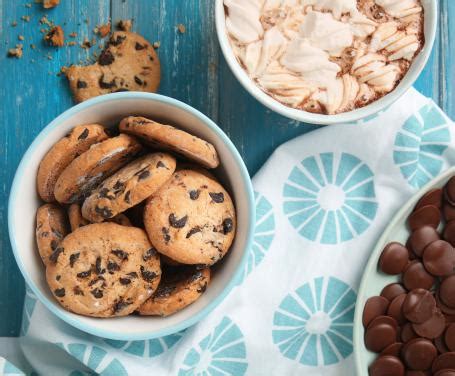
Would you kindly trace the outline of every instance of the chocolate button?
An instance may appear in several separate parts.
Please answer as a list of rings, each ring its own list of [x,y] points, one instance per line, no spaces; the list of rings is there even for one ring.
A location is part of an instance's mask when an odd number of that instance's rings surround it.
[[[449,307],[454,308],[455,308],[455,274],[444,279],[441,283],[439,289],[439,296],[443,303]]]
[[[426,339],[421,338],[417,338],[410,341],[404,345],[402,352],[402,357],[407,367],[413,370],[417,370],[423,371],[429,369],[437,355],[437,351],[435,347],[432,342]]]
[[[363,313],[362,320],[364,327],[367,327],[373,319],[381,315],[384,315],[387,310],[389,303],[387,299],[381,296],[375,296],[370,298],[366,301]]]
[[[442,211],[444,219],[448,222],[455,219],[455,207],[454,207],[447,202],[443,204]]]
[[[407,322],[402,326],[401,333],[401,339],[403,343],[406,343],[415,338],[419,338],[418,337],[413,328],[411,323]]]
[[[395,343],[390,345],[383,350],[380,354],[380,356],[391,355],[391,356],[400,357],[401,350],[404,343],[398,342]]]
[[[450,243],[443,240],[438,240],[431,243],[424,249],[423,257],[423,261],[424,265],[428,272],[436,276],[446,276],[452,274],[454,269],[455,261],[455,251]]]
[[[404,286],[409,290],[412,290],[418,288],[422,288],[428,290],[432,287],[435,282],[435,278],[425,270],[424,265],[419,261],[415,260],[408,264],[403,273],[402,277]]]
[[[439,371],[435,374],[433,375],[438,376],[455,376],[455,370],[451,369],[444,369]]]
[[[384,287],[380,295],[391,301],[397,296],[407,292],[405,288],[399,283],[393,283]]]
[[[443,233],[443,238],[447,241],[453,246],[455,245],[455,220],[452,220],[448,222],[445,227]]]
[[[453,205],[455,205],[455,177],[452,177],[446,184],[444,188],[444,190],[445,198]]]
[[[433,205],[439,208],[440,208],[442,204],[443,190],[440,188],[436,188],[429,191],[422,196],[415,206],[414,211],[424,206],[429,205]]]
[[[427,205],[418,209],[411,214],[408,219],[408,223],[411,231],[415,231],[419,228],[427,225],[432,227],[437,228],[440,222],[440,216],[441,216],[439,208],[433,205]]]
[[[420,324],[412,324],[414,331],[420,336],[429,339],[434,339],[440,336],[444,331],[446,324],[445,317],[439,309],[435,309],[431,318],[428,320]]]
[[[442,333],[444,334],[440,336],[434,340],[434,343],[439,353],[445,353],[450,351],[445,343],[445,341],[444,337],[445,333]]]
[[[407,370],[405,374],[405,376],[430,376],[430,373],[426,371],[417,371]]]
[[[365,334],[365,345],[367,349],[374,352],[379,353],[383,350],[388,346],[396,342],[397,330],[393,326],[388,324],[382,323],[368,328]]]
[[[406,297],[406,294],[401,294],[393,299],[389,306],[387,311],[387,315],[394,318],[398,323],[400,325],[404,324],[406,321],[406,319],[403,313],[402,306],[403,308],[403,303]]]
[[[418,257],[422,257],[423,251],[426,246],[434,241],[439,240],[440,237],[436,229],[430,226],[425,226],[418,229],[411,234],[409,240],[410,245],[413,251]]]
[[[379,316],[372,320],[367,329],[368,329],[380,324],[386,324],[391,326],[395,329],[398,330],[398,323],[393,317],[389,316],[381,315],[383,316]]]
[[[441,299],[439,295],[439,293],[436,293],[435,297],[437,305],[446,316],[449,315],[455,315],[455,308],[452,308],[446,305]]]
[[[448,352],[440,355],[435,359],[431,368],[433,373],[435,373],[438,371],[445,369],[455,369],[455,352]]]
[[[455,324],[451,323],[453,324],[449,324],[445,332],[444,339],[445,339],[445,343],[447,347],[450,351],[455,351]]]
[[[405,370],[404,366],[400,359],[394,356],[387,355],[385,356],[381,356],[372,363],[369,368],[369,376],[385,376],[389,375],[398,376],[404,376]]]
[[[382,271],[387,274],[392,275],[396,275],[401,273],[407,264],[409,260],[408,251],[406,247],[396,241],[391,243],[387,244],[382,253],[379,260],[379,266]]]
[[[422,323],[430,319],[436,306],[435,300],[431,293],[427,290],[421,289],[414,289],[408,293],[403,303],[403,307],[402,308],[404,316],[410,321],[414,323]]]

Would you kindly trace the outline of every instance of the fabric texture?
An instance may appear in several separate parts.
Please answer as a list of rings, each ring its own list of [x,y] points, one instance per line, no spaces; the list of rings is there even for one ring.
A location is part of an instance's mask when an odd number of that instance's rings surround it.
[[[54,316],[27,290],[20,343],[28,363],[25,367],[45,375],[83,375],[93,373],[104,375],[144,375],[152,372],[158,375],[308,375],[354,375],[352,334],[356,294],[365,264],[378,238],[396,211],[417,190],[455,162],[453,124],[432,101],[412,89],[387,110],[357,123],[324,127],[290,141],[279,147],[253,179],[256,195],[257,218],[254,240],[242,278],[224,301],[204,320],[183,332],[162,338],[145,341],[112,341],[88,335],[69,326]],[[0,358],[0,373],[15,374],[16,367]]]

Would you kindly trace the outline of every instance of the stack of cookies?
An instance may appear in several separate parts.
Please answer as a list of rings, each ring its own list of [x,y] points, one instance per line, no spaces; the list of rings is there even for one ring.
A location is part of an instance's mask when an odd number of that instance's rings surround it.
[[[236,227],[235,207],[229,194],[209,171],[219,165],[219,158],[213,145],[182,130],[141,117],[130,116],[119,122],[119,134],[98,124],[79,125],[52,147],[41,161],[37,176],[38,194],[45,203],[37,211],[36,239],[39,253],[46,268],[46,278],[53,295],[64,308],[78,314],[96,317],[124,316],[135,312],[144,315],[168,316],[191,304],[204,293],[211,277],[210,267],[222,259],[228,251],[234,239]]]

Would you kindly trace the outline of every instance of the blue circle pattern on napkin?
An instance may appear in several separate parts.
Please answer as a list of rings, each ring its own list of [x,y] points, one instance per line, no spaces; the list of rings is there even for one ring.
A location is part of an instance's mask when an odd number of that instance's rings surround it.
[[[224,375],[243,376],[246,372],[248,365],[246,358],[246,349],[244,341],[244,337],[238,326],[229,317],[224,317],[219,325],[208,335],[195,346],[189,350],[184,359],[183,364],[178,373],[179,376],[213,376]]]
[[[275,224],[275,218],[272,205],[262,194],[255,192],[256,219],[255,230],[252,247],[250,249],[248,255],[248,259],[244,269],[244,273],[239,278],[238,284],[241,284],[243,281],[263,259],[270,247],[274,238]]]
[[[97,346],[78,343],[63,344],[59,342],[57,345],[70,355],[78,360],[97,374],[103,376],[109,376],[113,375],[118,376],[128,376],[128,374],[121,362],[113,357],[105,350]],[[73,372],[79,372],[78,370]]]
[[[125,341],[104,339],[105,342],[114,348],[119,349],[129,354],[141,357],[146,357],[150,358],[158,356],[174,346],[182,337],[185,331],[180,332],[163,337],[148,340]]]
[[[353,322],[356,298],[356,294],[345,282],[333,277],[319,277],[310,282],[305,284],[284,298],[274,316],[274,328],[272,333],[273,341],[278,347],[283,356],[308,366],[325,366],[335,364],[348,357],[353,351],[352,339],[353,335]]]
[[[36,297],[29,287],[26,284],[26,291],[23,309],[22,322],[21,332],[21,336],[25,336],[27,334],[29,327],[31,318],[36,305],[37,299]]]
[[[441,172],[443,165],[443,161],[442,156],[449,144],[451,139],[447,121],[438,108],[433,104],[428,104],[423,107],[414,115],[409,118],[398,132],[396,136],[393,157],[395,163],[400,169],[403,176],[412,187],[416,188],[420,188]]]
[[[328,152],[305,158],[301,163],[293,168],[283,189],[284,202],[283,206],[284,212],[292,226],[297,230],[299,234],[309,240],[318,242],[322,244],[336,244],[350,240],[364,232],[375,218],[378,206],[375,196],[374,175],[368,166],[353,154]]]

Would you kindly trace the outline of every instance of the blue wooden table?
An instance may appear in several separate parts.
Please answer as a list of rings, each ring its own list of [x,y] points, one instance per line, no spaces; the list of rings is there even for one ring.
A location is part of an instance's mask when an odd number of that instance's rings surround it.
[[[186,102],[206,114],[221,126],[234,142],[244,159],[252,176],[277,146],[298,135],[314,130],[315,126],[299,123],[274,114],[256,101],[240,86],[225,63],[216,39],[213,0],[62,0],[57,8],[46,11],[32,0],[0,0],[0,251],[0,336],[16,336],[19,332],[24,291],[24,283],[12,255],[7,232],[7,202],[12,179],[21,157],[34,138],[53,118],[73,105],[65,77],[57,75],[62,66],[86,61],[99,46],[86,50],[74,45],[57,49],[44,45],[40,20],[45,14],[50,21],[63,27],[69,41],[82,42],[86,36],[90,41],[94,36],[93,29],[98,25],[123,19],[134,19],[133,30],[143,35],[151,42],[160,41],[159,55],[162,63],[162,82],[159,92]],[[440,23],[438,35],[430,61],[416,85],[420,91],[434,99],[453,118],[455,114],[454,90],[455,78],[455,0],[438,0],[440,4]],[[22,59],[7,58],[7,50],[19,43],[25,45]],[[185,25],[184,34],[177,29],[179,24]],[[78,33],[74,39],[67,36],[72,32]]]

